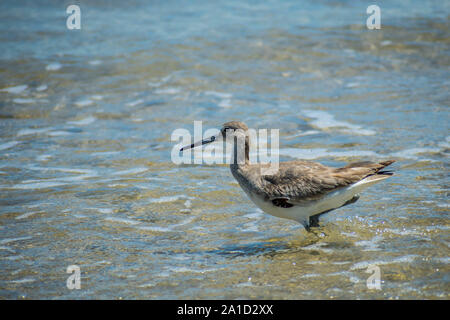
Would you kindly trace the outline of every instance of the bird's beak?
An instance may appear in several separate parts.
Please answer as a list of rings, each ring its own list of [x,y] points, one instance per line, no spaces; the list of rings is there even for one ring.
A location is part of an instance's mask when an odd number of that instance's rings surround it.
[[[184,147],[180,149],[180,152],[182,152],[185,150],[197,147],[198,146],[199,146],[211,143],[217,140],[218,140],[218,136],[211,136],[210,138],[204,139],[200,141],[194,143],[190,145]]]

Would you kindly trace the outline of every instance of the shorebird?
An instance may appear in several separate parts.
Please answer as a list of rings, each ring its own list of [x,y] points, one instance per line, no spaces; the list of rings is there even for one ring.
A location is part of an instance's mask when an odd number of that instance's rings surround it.
[[[319,227],[319,216],[341,207],[348,205],[357,201],[362,190],[393,175],[392,171],[381,170],[395,161],[389,160],[377,163],[369,162],[360,162],[352,163],[340,168],[329,167],[316,162],[306,161],[294,161],[280,162],[277,172],[270,174],[263,174],[268,164],[249,163],[249,149],[250,139],[247,125],[239,121],[232,121],[224,124],[218,135],[202,140],[181,148],[179,152],[231,137],[234,145],[232,160],[230,167],[232,174],[251,201],[263,211],[276,217],[294,220],[302,224],[307,231],[311,231],[311,227]],[[244,161],[239,161],[238,154],[244,154]],[[246,142],[240,144],[238,139]]]

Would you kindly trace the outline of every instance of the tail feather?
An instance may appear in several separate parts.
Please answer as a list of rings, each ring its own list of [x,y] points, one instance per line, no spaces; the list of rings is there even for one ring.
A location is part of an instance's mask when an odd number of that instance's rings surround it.
[[[395,160],[389,160],[377,163],[369,162],[361,162],[351,163],[344,167],[336,169],[334,175],[344,179],[348,180],[353,183],[357,182],[372,176],[379,176],[388,177],[394,175],[393,171],[389,170],[382,170],[386,167],[395,162]]]

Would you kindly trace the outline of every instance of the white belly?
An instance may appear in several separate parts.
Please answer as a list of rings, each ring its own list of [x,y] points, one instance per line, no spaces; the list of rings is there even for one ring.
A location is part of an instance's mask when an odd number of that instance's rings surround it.
[[[306,202],[302,204],[296,204],[292,207],[288,208],[284,208],[273,205],[271,201],[265,201],[261,198],[251,193],[244,189],[249,198],[262,210],[267,213],[276,217],[294,220],[306,226],[309,222],[309,217],[323,212],[329,210],[341,207],[343,205],[364,189],[374,183],[375,183],[381,180],[368,180],[364,179],[350,186],[327,193],[323,198],[313,201]]]

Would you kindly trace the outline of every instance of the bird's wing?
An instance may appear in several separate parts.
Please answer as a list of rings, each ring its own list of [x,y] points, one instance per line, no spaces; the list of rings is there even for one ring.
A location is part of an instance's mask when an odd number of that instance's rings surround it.
[[[261,185],[267,197],[272,201],[276,200],[274,204],[279,203],[288,208],[290,204],[314,200],[333,190],[355,183],[371,175],[378,174],[388,175],[393,173],[386,171],[379,171],[395,161],[390,160],[385,162],[377,163],[365,162],[353,163],[341,168],[333,168],[322,165],[318,163],[302,161],[281,162],[277,173],[273,175],[266,175],[261,177],[262,181]]]

